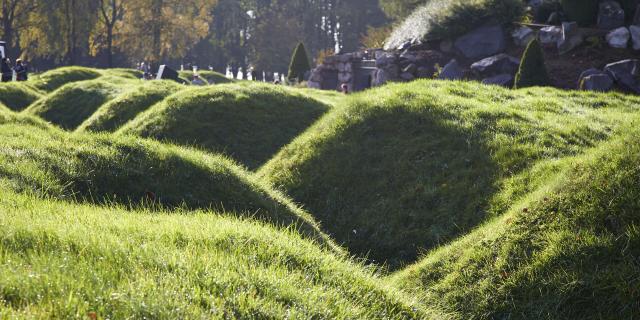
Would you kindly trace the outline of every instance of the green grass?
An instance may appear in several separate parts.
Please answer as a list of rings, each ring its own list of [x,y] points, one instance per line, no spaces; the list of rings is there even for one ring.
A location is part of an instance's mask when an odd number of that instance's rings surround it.
[[[52,127],[45,128],[14,124],[9,117],[0,128],[0,177],[4,177],[11,188],[18,192],[29,192],[40,196],[109,205],[113,203],[134,207],[180,208],[230,210],[255,217],[281,225],[299,225],[303,232],[323,241],[330,242],[319,230],[318,226],[310,215],[291,203],[285,196],[267,187],[231,161],[223,157],[200,153],[196,151],[128,137],[117,138],[106,135],[71,134]]]
[[[598,94],[537,88],[515,91],[468,82],[418,81],[412,83],[391,85],[351,96],[279,153],[258,172],[263,178],[287,193],[313,213],[331,235],[353,253],[396,268],[405,263],[415,261],[420,251],[444,244],[467,232],[484,221],[501,213],[504,205],[498,196],[508,178],[528,170],[539,161],[576,155],[610,137],[637,112],[638,98],[614,94]]]
[[[204,70],[200,70],[196,73],[202,78],[206,79],[209,83],[214,84],[222,84],[235,82],[235,80],[227,78],[226,76],[220,73],[214,71]],[[193,71],[179,71],[179,77],[186,80],[190,83],[193,78]]]
[[[0,83],[0,103],[14,111],[21,111],[40,98],[42,94],[33,88],[21,82],[12,82],[10,83]]]
[[[87,119],[105,103],[117,97],[119,94],[136,86],[138,82],[133,82],[119,83],[102,78],[95,80],[74,82],[63,86],[33,104],[23,112],[31,115],[35,115],[63,128],[69,130],[75,129]]]
[[[123,94],[103,105],[85,121],[78,127],[77,131],[106,132],[111,132],[115,131],[129,121],[133,119],[140,113],[148,109],[168,96],[187,87],[176,83],[172,81],[153,81],[145,83],[134,90]]]
[[[237,219],[211,212],[159,212],[137,211],[72,204],[14,194],[0,187],[0,275],[0,308],[4,318],[87,318],[93,313],[100,319],[193,319],[198,318],[235,319],[445,319],[442,315],[411,304],[412,300],[401,292],[383,284],[375,271],[321,248],[290,230],[281,230],[255,222]]]
[[[540,163],[531,173],[511,180],[508,194],[525,194],[513,199],[504,214],[457,241],[428,254],[423,260],[391,277],[389,281],[421,298],[423,303],[457,313],[462,319],[612,319],[632,319],[640,313],[640,213],[640,151],[638,121],[637,115],[623,135],[584,155]]]
[[[66,84],[74,82],[95,79],[103,75],[99,70],[82,67],[64,67],[49,71],[33,77],[28,81],[31,83],[37,88],[42,91],[51,92],[61,87]]]
[[[149,109],[121,128],[118,132],[137,135],[180,144],[195,146],[211,151],[227,154],[251,169],[257,168],[308,127],[329,109],[327,105],[289,89],[270,85],[255,83],[248,83],[243,85],[229,84],[180,91]]]
[[[405,42],[415,39],[423,40],[444,39],[453,39],[488,23],[503,24],[509,24],[519,20],[524,12],[524,2],[520,0],[427,0],[425,5],[418,8],[407,18],[395,28],[385,45],[386,49],[395,49]]]

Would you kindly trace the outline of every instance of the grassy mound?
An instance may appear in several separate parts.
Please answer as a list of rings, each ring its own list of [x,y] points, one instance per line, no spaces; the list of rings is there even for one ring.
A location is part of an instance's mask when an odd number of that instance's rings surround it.
[[[40,90],[50,92],[55,90],[67,84],[74,82],[95,79],[103,75],[101,72],[95,69],[80,67],[63,67],[46,72],[37,76],[30,80],[31,83]]]
[[[169,97],[162,102],[154,106],[120,129],[119,132],[133,134],[186,145],[194,145],[208,150],[227,154],[253,170],[265,162],[283,146],[287,144],[308,127],[328,109],[326,105],[292,90],[270,85],[252,83],[244,85],[235,85],[231,84],[186,90]]]
[[[234,80],[228,78],[224,75],[220,73],[212,71],[204,70],[200,70],[202,71],[198,71],[198,75],[202,78],[206,79],[209,83],[214,84],[222,84],[234,82]],[[180,71],[179,74],[180,78],[187,80],[190,83],[193,78],[193,71]]]
[[[0,103],[1,103],[14,111],[20,111],[24,109],[40,98],[42,96],[39,92],[25,84],[18,82],[13,82],[9,83],[0,83]]]
[[[202,154],[196,151],[128,137],[116,138],[106,135],[71,134],[54,128],[40,128],[8,122],[0,127],[0,177],[5,178],[13,190],[64,199],[104,204],[116,203],[133,207],[148,206],[163,208],[184,207],[190,209],[213,208],[238,212],[283,225],[299,225],[304,232],[320,239],[325,239],[311,217],[305,212],[292,204],[282,195],[266,187],[225,157]]]
[[[637,112],[638,98],[623,95],[568,92],[547,88],[526,89],[515,91],[466,82],[425,81],[406,84],[396,84],[352,96],[345,105],[336,108],[277,155],[259,171],[259,175],[284,190],[316,216],[333,237],[359,255],[368,255],[372,260],[388,262],[392,268],[416,259],[418,252],[449,241],[501,211],[503,205],[494,198],[507,178],[529,169],[538,161],[575,155],[606,139]]]
[[[269,226],[208,213],[173,214],[141,211],[129,212],[119,209],[70,204],[18,195],[0,189],[0,274],[0,307],[7,318],[36,318],[185,319],[205,318],[222,319],[444,319],[440,314],[425,311],[411,304],[412,299],[388,286],[384,286],[372,270],[337,256],[290,231],[277,230]]]
[[[115,69],[107,69],[101,70],[102,74],[105,76],[110,76],[123,78],[130,79],[141,79],[143,75],[141,71],[133,69],[117,68],[113,68]]]
[[[640,132],[637,120],[623,136],[594,150],[583,156],[541,163],[532,174],[512,180],[512,186],[529,192],[518,201],[514,201],[503,216],[483,226],[469,235],[428,255],[419,263],[395,275],[391,281],[421,297],[425,303],[458,313],[462,319],[504,319],[508,318],[537,319],[631,319],[640,313],[640,214],[640,167]]]
[[[133,119],[140,113],[148,109],[155,104],[163,99],[185,87],[172,81],[151,81],[145,83],[134,90],[123,94],[105,104],[78,127],[78,131],[87,131],[96,132],[107,131],[112,132],[116,130],[127,122]]]
[[[426,4],[420,7],[395,29],[385,45],[385,49],[394,49],[405,42],[415,39],[452,39],[487,23],[509,24],[520,19],[524,11],[524,2],[520,0],[428,0]]]
[[[114,98],[128,88],[124,85],[98,79],[99,80],[84,81],[76,82],[65,85],[35,103],[25,110],[25,113],[38,116],[56,125],[68,130],[73,130],[88,118],[105,103]]]

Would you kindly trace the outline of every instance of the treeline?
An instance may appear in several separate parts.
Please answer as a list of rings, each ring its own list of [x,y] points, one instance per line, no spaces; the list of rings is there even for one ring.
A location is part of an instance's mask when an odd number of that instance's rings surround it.
[[[6,41],[9,57],[21,57],[37,68],[44,69],[64,65],[81,65],[101,67],[131,66],[140,61],[158,62],[175,64],[190,63],[222,70],[228,65],[245,68],[251,66],[258,70],[283,71],[287,69],[288,59],[297,42],[303,42],[313,58],[339,50],[352,51],[384,38],[387,29],[383,27],[405,14],[417,0],[322,0],[0,0],[0,40]]]

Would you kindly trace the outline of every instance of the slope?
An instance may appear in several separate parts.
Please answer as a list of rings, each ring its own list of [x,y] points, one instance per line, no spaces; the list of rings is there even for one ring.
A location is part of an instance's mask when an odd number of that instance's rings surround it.
[[[83,131],[100,132],[104,131],[113,132],[129,121],[133,119],[139,114],[170,95],[186,88],[172,81],[152,81],[145,83],[134,90],[127,92],[108,102],[103,105],[85,121],[78,127],[77,131]]]
[[[92,80],[102,76],[102,74],[99,70],[82,67],[61,67],[30,78],[29,83],[33,84],[37,88],[42,91],[51,92],[61,87],[66,84],[79,81]]]
[[[11,190],[47,197],[106,205],[118,204],[130,207],[208,209],[228,210],[283,226],[297,225],[303,233],[328,245],[334,247],[331,241],[322,233],[310,215],[292,204],[285,196],[268,188],[225,157],[205,154],[196,151],[129,137],[118,138],[107,135],[71,134],[50,126],[30,125],[19,118],[30,118],[21,115],[17,118],[9,116],[0,118],[4,122],[0,127],[0,177]]]
[[[322,103],[289,89],[257,83],[249,83],[240,85],[228,84],[181,91],[149,109],[121,128],[118,133],[132,134],[185,145],[192,145],[211,151],[225,153],[251,169],[255,169],[265,162],[283,146],[291,141],[330,108]]]
[[[0,83],[0,103],[15,111],[20,111],[24,109],[40,98],[42,94],[33,88],[23,83],[15,82],[9,83]]]
[[[571,92],[540,88],[514,91],[467,82],[417,81],[412,83],[391,85],[352,96],[345,104],[335,108],[315,125],[285,148],[258,172],[261,177],[285,191],[314,214],[337,241],[346,245],[351,252],[378,262],[387,262],[392,269],[415,260],[420,250],[432,248],[455,238],[499,212],[501,205],[494,197],[501,188],[504,180],[529,168],[538,161],[574,155],[606,139],[637,112],[638,97]]]
[[[460,318],[471,319],[521,318],[526,319],[631,319],[640,314],[640,191],[638,183],[640,179],[640,133],[637,117],[622,136],[579,157],[541,163],[526,177],[514,178],[511,183],[512,188],[524,190],[526,195],[513,201],[505,214],[457,241],[429,254],[420,262],[396,274],[391,280],[399,286],[421,296],[424,303],[458,313]]]

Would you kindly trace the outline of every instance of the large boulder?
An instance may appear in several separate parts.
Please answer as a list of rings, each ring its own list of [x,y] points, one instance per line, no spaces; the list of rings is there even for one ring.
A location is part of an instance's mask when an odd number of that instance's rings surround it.
[[[628,59],[609,64],[605,66],[605,70],[615,81],[621,87],[626,90],[637,93],[640,93],[640,86],[638,82],[637,77],[640,71],[640,61],[636,59]]]
[[[443,67],[438,77],[439,79],[446,80],[458,80],[462,79],[464,75],[464,71],[463,70],[460,66],[456,59],[453,59]]]
[[[581,90],[596,91],[605,92],[609,91],[613,88],[614,82],[613,78],[609,75],[605,73],[596,74],[590,75],[584,78],[580,81],[580,85],[579,89]]]
[[[640,26],[635,25],[631,25],[629,28],[630,33],[632,41],[633,49],[636,50],[640,50]]]
[[[454,44],[455,48],[468,59],[474,59],[487,57],[504,51],[506,47],[505,33],[502,26],[484,26],[486,27],[481,27],[457,39]]]
[[[577,88],[580,88],[582,80],[583,79],[589,76],[602,73],[604,72],[600,70],[595,68],[591,68],[584,71],[580,74],[579,79],[577,84]]]
[[[620,27],[609,32],[606,36],[606,40],[609,45],[614,48],[627,48],[630,38],[630,34],[629,30],[625,27]]]
[[[517,46],[519,46],[523,47],[528,45],[530,41],[534,39],[536,35],[534,30],[530,28],[526,27],[522,26],[524,27],[519,27],[515,29],[512,33],[512,37],[514,42]]]
[[[624,25],[625,21],[625,13],[620,4],[616,1],[604,1],[600,3],[599,8],[598,18],[597,20],[598,28],[603,29],[609,30],[618,28]]]
[[[497,85],[505,87],[512,87],[514,83],[514,78],[513,74],[500,74],[495,76],[483,79],[482,82],[483,84],[492,85]]]
[[[486,58],[476,62],[471,65],[471,70],[478,75],[485,77],[491,76],[499,74],[509,74],[514,75],[517,71],[521,60],[503,53],[497,55]]]
[[[578,26],[577,22],[566,22],[562,24],[562,34],[560,39],[557,43],[557,47],[560,54],[566,53],[572,50],[583,42],[583,35]]]
[[[551,26],[540,29],[538,35],[541,45],[553,45],[555,46],[562,36],[562,28],[555,26]]]

